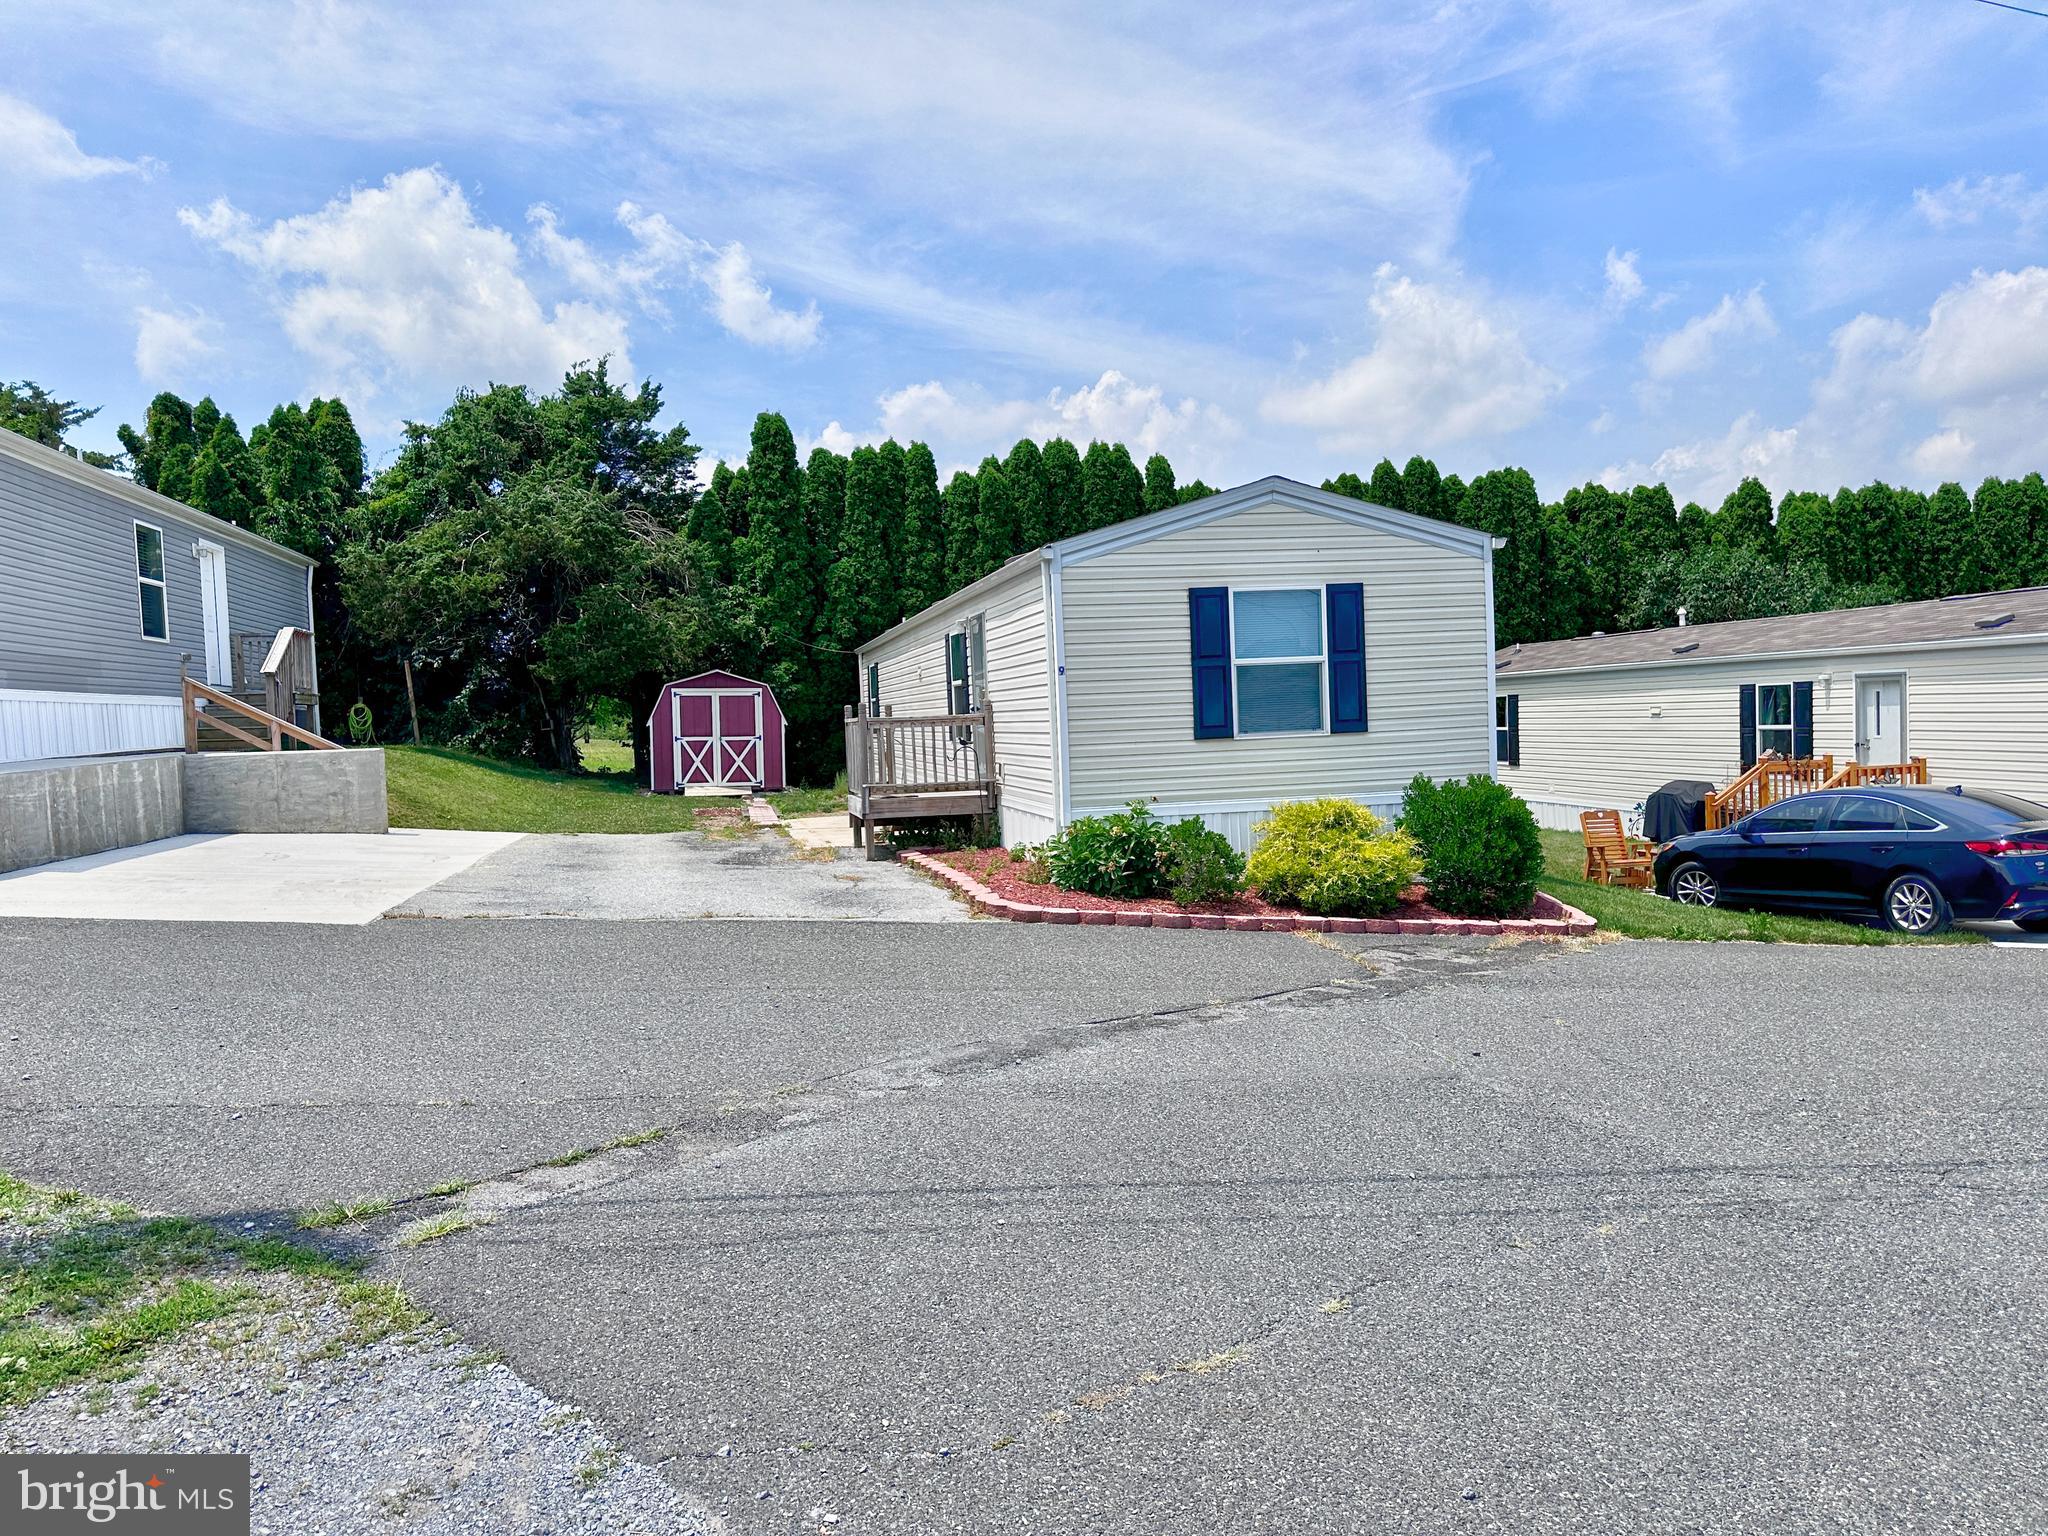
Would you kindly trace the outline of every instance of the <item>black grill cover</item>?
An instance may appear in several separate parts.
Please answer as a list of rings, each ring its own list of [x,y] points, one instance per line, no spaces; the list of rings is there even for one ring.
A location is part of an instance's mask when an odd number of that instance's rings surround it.
[[[1715,786],[1709,782],[1680,780],[1669,782],[1648,796],[1644,807],[1643,836],[1650,841],[1661,844],[1705,829],[1705,801]]]

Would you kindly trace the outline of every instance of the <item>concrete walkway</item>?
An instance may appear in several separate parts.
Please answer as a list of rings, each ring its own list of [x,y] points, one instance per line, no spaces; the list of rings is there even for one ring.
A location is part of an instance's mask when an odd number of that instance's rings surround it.
[[[0,916],[193,922],[364,924],[435,883],[520,840],[515,833],[407,829],[381,834],[189,834],[0,875]]]
[[[829,849],[801,849],[779,831],[736,827],[729,831],[623,835],[533,835],[398,905],[392,916],[451,918],[582,918],[624,920],[736,919],[741,918],[875,920],[924,923],[970,921],[969,909],[906,867]]]

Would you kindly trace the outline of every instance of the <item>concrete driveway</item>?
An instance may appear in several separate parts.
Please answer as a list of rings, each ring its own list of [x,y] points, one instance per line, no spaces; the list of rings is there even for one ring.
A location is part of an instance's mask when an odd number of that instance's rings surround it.
[[[0,1125],[0,1165],[213,1215],[408,1190],[460,1177],[496,1224],[408,1251],[375,1224],[354,1239],[468,1338],[595,1419],[738,1532],[838,1531],[1919,1531],[2036,1529],[2043,1524],[2048,1235],[2042,1037],[2029,1009],[2036,957],[1989,948],[1878,951],[1753,945],[1387,946],[1353,959],[1289,935],[886,924],[625,925],[570,922],[263,930],[279,986],[226,1013],[206,1000],[227,961],[186,929],[184,987],[104,956],[148,931],[73,923],[0,926],[0,988],[46,1000],[10,1027],[30,1074]],[[550,1169],[557,1154],[656,1125],[667,1137]]]
[[[516,833],[394,829],[386,834],[189,834],[0,875],[0,916],[182,922],[360,924],[374,921],[394,904],[519,840]]]
[[[957,922],[970,920],[968,908],[904,865],[869,862],[845,850],[804,847],[773,831],[747,828],[730,831],[637,835],[530,835],[395,906],[393,916],[597,918],[615,920],[751,918]]]

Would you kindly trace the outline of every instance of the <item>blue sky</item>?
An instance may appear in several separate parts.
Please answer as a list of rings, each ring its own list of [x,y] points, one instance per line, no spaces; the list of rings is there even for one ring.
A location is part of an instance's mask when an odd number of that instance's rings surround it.
[[[1307,480],[1423,451],[1449,471],[1526,464],[1548,497],[1582,481],[1657,478],[1712,504],[1746,472],[1782,491],[1882,478],[1919,485],[2048,467],[2048,21],[1963,0],[1894,5],[1479,3],[1246,6],[398,5],[217,3],[10,7],[0,68],[0,370],[107,408],[79,439],[104,448],[158,388],[212,395],[247,426],[280,399],[341,392],[380,458],[404,419],[436,415],[459,384],[552,383],[569,361],[600,354],[651,380],[710,455],[740,458],[755,411],[781,409],[804,444],[924,437],[949,469],[1029,435],[1111,436],[1219,485],[1279,472]]]

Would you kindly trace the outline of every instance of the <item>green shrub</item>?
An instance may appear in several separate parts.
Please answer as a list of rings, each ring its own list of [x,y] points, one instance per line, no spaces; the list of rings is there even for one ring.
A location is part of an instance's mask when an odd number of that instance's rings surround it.
[[[1424,850],[1424,875],[1433,905],[1451,914],[1486,917],[1519,916],[1529,908],[1543,864],[1543,848],[1534,819],[1527,805],[1509,789],[1484,775],[1437,784],[1426,775],[1417,775],[1405,792],[1400,824]]]
[[[1173,825],[1167,832],[1163,875],[1168,894],[1176,903],[1187,904],[1224,900],[1241,894],[1244,883],[1244,861],[1224,836],[1212,830],[1198,817],[1189,817]]]
[[[1142,801],[1133,801],[1125,811],[1102,817],[1083,817],[1072,822],[1043,846],[1052,881],[1062,889],[1113,899],[1142,899],[1158,894],[1163,881],[1167,831]]]
[[[1396,908],[1402,892],[1418,878],[1422,867],[1421,853],[1408,833],[1390,828],[1363,806],[1337,797],[1278,805],[1258,826],[1259,840],[1245,867],[1245,875],[1264,900],[1322,915],[1380,916]]]
[[[1044,845],[1020,844],[1009,850],[1019,878],[1031,884],[1046,884],[1052,881]]]

